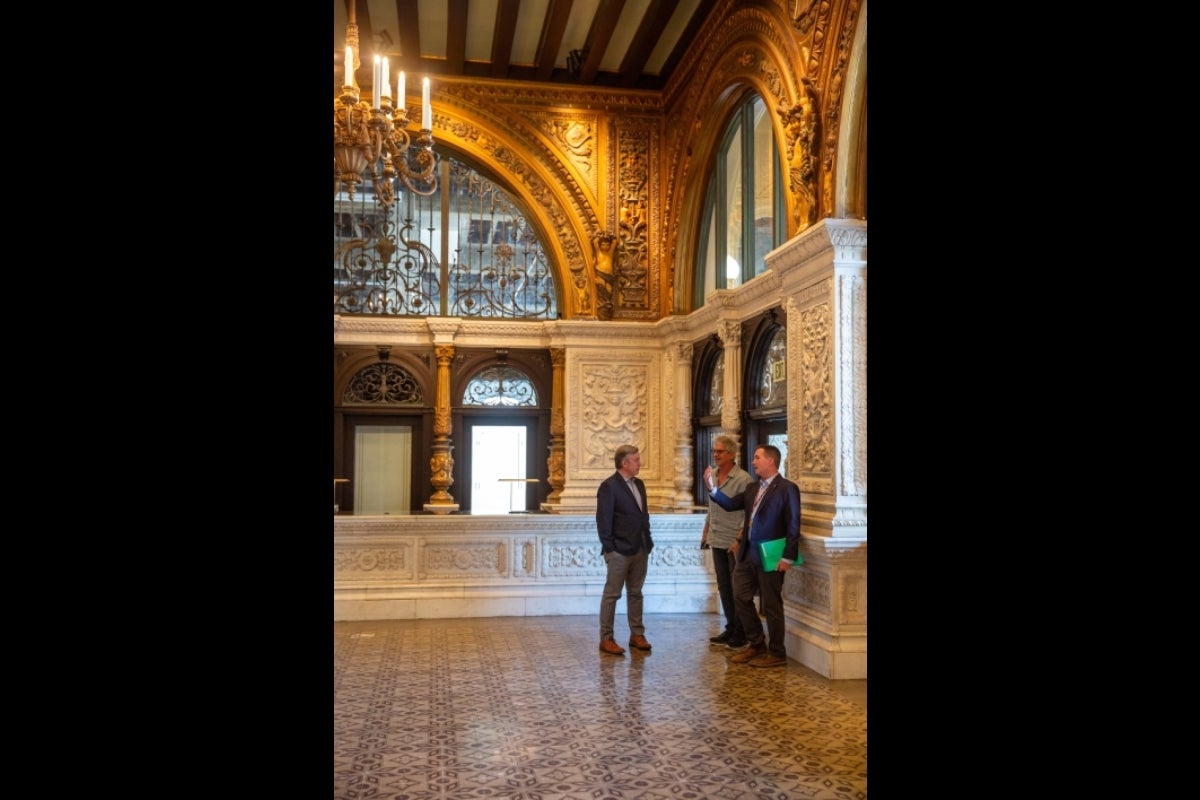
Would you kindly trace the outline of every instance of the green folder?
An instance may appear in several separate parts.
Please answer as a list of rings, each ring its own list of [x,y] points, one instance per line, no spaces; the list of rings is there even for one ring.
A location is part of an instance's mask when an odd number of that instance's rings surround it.
[[[775,571],[784,551],[787,537],[760,542],[758,547],[763,570],[767,572]],[[802,556],[798,553],[793,565],[803,564]]]

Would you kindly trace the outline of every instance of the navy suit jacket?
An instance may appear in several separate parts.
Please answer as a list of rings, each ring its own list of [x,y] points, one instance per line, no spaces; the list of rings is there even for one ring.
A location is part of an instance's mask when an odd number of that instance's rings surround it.
[[[614,550],[626,556],[634,556],[641,547],[649,554],[654,545],[650,530],[650,519],[648,509],[646,489],[640,478],[632,478],[643,500],[640,508],[619,470],[601,483],[597,492],[596,520],[602,555]]]
[[[798,555],[799,550],[801,515],[801,499],[798,485],[777,473],[769,485],[751,525],[751,515],[762,481],[750,484],[743,493],[730,498],[717,488],[711,494],[712,499],[723,508],[730,511],[742,509],[745,514],[745,530],[749,531],[749,537],[739,546],[738,562],[748,559],[757,564],[762,562],[757,548],[760,542],[782,538],[787,538],[782,558],[794,563]]]

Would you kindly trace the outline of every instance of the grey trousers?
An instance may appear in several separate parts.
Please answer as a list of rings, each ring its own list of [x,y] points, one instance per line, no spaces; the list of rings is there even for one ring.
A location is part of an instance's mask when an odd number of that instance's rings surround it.
[[[614,638],[614,624],[616,607],[624,588],[628,592],[627,603],[627,618],[631,635],[644,635],[645,631],[643,620],[643,596],[642,589],[648,572],[648,554],[643,548],[633,556],[625,556],[613,550],[604,555],[607,568],[607,575],[600,606],[600,640]]]

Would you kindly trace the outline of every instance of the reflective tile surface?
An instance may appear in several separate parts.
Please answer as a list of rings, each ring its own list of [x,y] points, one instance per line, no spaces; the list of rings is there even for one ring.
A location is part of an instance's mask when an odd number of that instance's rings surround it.
[[[528,798],[535,800],[626,798],[743,798],[861,800],[867,797],[866,681],[831,681],[792,660],[783,668],[762,669],[728,663],[729,651],[707,643],[721,629],[722,617],[711,614],[646,614],[646,636],[654,648],[649,654],[629,648],[625,615],[617,614],[617,642],[628,649],[623,657],[599,653],[597,617],[581,616],[337,622],[334,627],[334,798]]]

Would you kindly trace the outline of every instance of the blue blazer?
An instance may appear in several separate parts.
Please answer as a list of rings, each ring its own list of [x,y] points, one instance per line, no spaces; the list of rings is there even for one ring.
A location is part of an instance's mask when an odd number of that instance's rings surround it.
[[[650,530],[648,507],[646,488],[640,478],[632,478],[643,500],[641,509],[622,476],[618,471],[601,483],[597,492],[596,520],[602,555],[614,550],[625,556],[633,556],[643,547],[648,555],[654,545]]]
[[[738,562],[749,559],[756,564],[762,564],[757,545],[763,541],[786,538],[783,558],[791,562],[795,562],[799,551],[801,515],[801,499],[798,485],[787,479],[781,474],[777,474],[770,483],[759,507],[752,526],[750,518],[761,482],[752,483],[739,495],[728,497],[718,488],[711,493],[712,499],[723,508],[730,511],[742,509],[745,514],[745,530],[749,531],[748,539],[744,540],[738,551]]]

